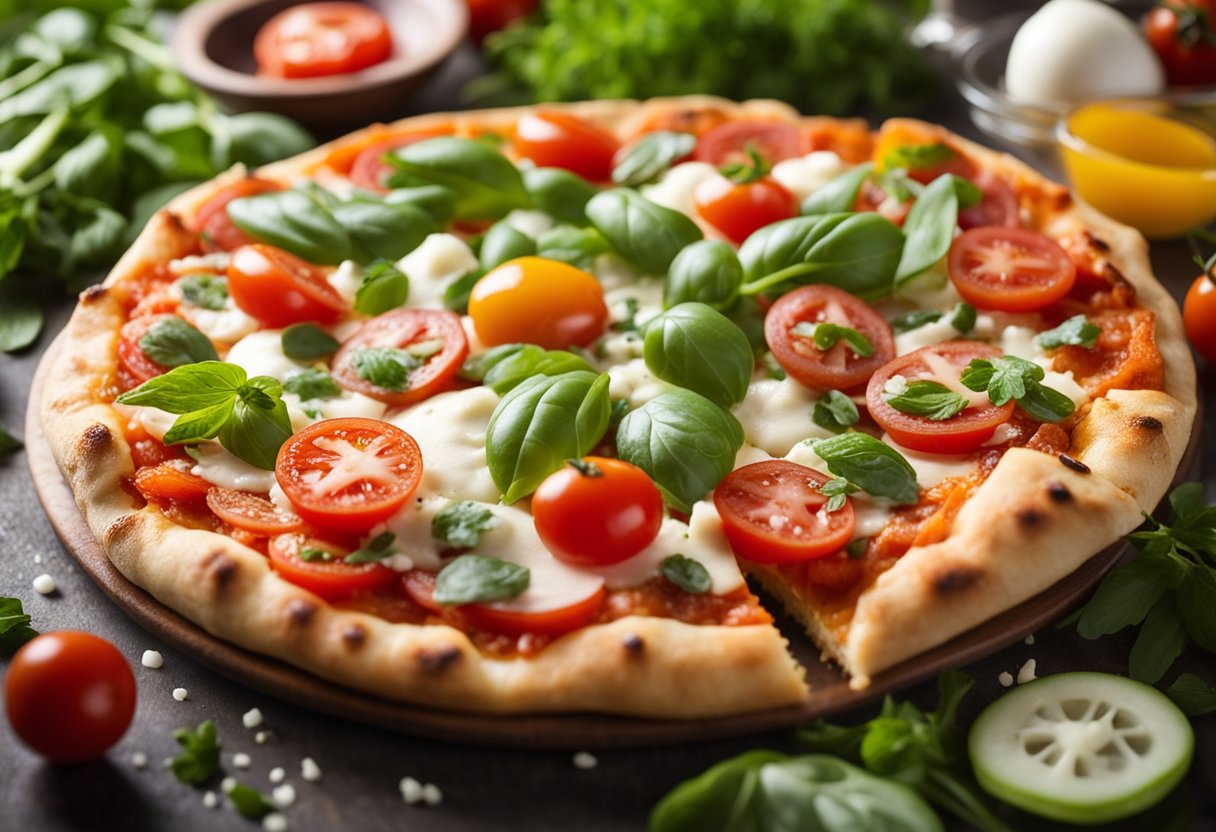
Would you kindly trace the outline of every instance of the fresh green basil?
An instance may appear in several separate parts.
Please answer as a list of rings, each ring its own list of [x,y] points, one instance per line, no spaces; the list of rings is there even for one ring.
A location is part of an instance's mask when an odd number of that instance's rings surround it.
[[[900,284],[930,268],[945,256],[953,242],[961,205],[959,188],[969,184],[957,177],[947,174],[934,179],[919,195],[909,211],[903,227],[904,234],[906,239],[895,276],[896,284]]]
[[[661,275],[666,273],[677,255],[683,248],[701,239],[703,235],[695,223],[686,215],[649,201],[636,192],[628,189],[618,188],[600,192],[589,201],[586,207],[587,216],[593,225],[621,257],[647,274]]]
[[[422,366],[423,362],[419,357],[405,350],[393,347],[365,347],[357,350],[352,357],[352,366],[360,378],[376,386],[396,392],[402,392],[407,386],[409,373]]]
[[[408,298],[410,285],[408,277],[390,261],[383,260],[375,262],[368,268],[356,293],[353,307],[359,313],[371,316],[375,316],[403,306]]]
[[[1038,346],[1044,350],[1051,350],[1066,346],[1080,346],[1090,350],[1094,347],[1101,332],[1100,328],[1089,321],[1083,313],[1069,318],[1053,329],[1040,333],[1036,339]]]
[[[206,274],[193,274],[184,277],[177,281],[177,285],[187,303],[213,311],[219,311],[225,308],[229,296],[227,279],[218,275]]]
[[[883,160],[884,168],[902,168],[906,170],[921,170],[943,164],[954,158],[956,153],[953,149],[943,143],[916,145],[908,145],[897,147],[888,152]]]
[[[292,325],[284,329],[280,337],[282,350],[286,356],[297,361],[312,361],[332,355],[340,348],[340,343],[333,336],[311,323],[301,323]]]
[[[607,429],[611,406],[608,392],[609,376],[585,371],[573,371],[554,376],[541,376],[528,379],[507,393],[495,408],[487,428],[487,463],[494,482],[504,494],[503,499],[508,505],[532,493],[544,478],[562,467],[566,459],[582,457],[598,443]]]
[[[861,186],[871,173],[874,167],[872,163],[866,163],[852,168],[838,175],[808,196],[801,205],[802,215],[822,215],[852,212]]]
[[[205,720],[193,731],[184,728],[173,731],[173,738],[182,747],[183,751],[169,762],[169,769],[179,782],[193,785],[201,785],[213,777],[220,767],[221,748],[214,723],[210,720]]]
[[[396,261],[418,247],[428,235],[437,230],[437,225],[429,214],[417,206],[405,202],[394,203],[361,199],[336,205],[331,211],[335,221],[346,231],[350,241],[350,247],[344,260],[351,259],[364,264],[379,260]]]
[[[448,285],[444,292],[443,298],[444,308],[462,315],[466,314],[469,300],[473,288],[483,275],[480,269],[466,273]]]
[[[530,570],[525,567],[496,558],[476,555],[462,555],[446,565],[436,576],[434,591],[434,599],[438,604],[459,606],[464,604],[508,600],[519,596],[528,588],[530,581]]]
[[[21,291],[14,278],[9,276],[6,280],[0,281],[0,352],[12,352],[26,347],[36,339],[42,327],[44,318],[41,307],[33,298],[33,293]],[[3,275],[3,256],[4,238],[2,234],[4,229],[0,225],[0,275]]]
[[[942,316],[941,312],[929,310],[913,310],[898,316],[889,322],[894,333],[899,334],[917,329],[940,320]]]
[[[458,220],[491,220],[500,218],[514,209],[529,207],[529,197],[518,169],[496,149],[483,142],[455,137],[441,137],[415,143],[393,151],[386,158],[396,169],[421,182],[444,186],[455,194],[454,218]]]
[[[825,510],[829,512],[837,511],[844,507],[848,496],[861,490],[860,488],[843,477],[836,476],[819,488],[819,492],[829,498],[824,505]]]
[[[679,252],[669,269],[664,283],[663,298],[664,308],[670,308],[682,303],[695,301],[705,304],[718,311],[725,311],[735,303],[743,280],[743,268],[734,249],[724,242],[717,240],[702,240],[691,244]]]
[[[485,385],[501,396],[528,379],[537,376],[554,376],[573,371],[593,371],[591,365],[581,357],[572,352],[561,350],[546,350],[535,345],[525,344],[517,351],[503,357],[486,370],[483,377]]]
[[[1012,399],[1026,412],[1040,421],[1057,422],[1069,417],[1075,410],[1075,403],[1065,395],[1040,383],[1045,377],[1045,370],[1039,365],[1011,354],[990,359],[974,359],[962,370],[961,381],[968,389],[979,392],[987,392],[990,400],[997,406],[1002,406]]]
[[[347,564],[378,563],[395,554],[396,550],[394,546],[396,536],[393,532],[385,531],[355,550],[349,553],[342,559]]]
[[[158,321],[151,325],[139,340],[139,348],[148,358],[164,367],[175,367],[207,361],[218,361],[218,355],[212,342],[196,328],[181,318],[169,317]]]
[[[276,809],[276,804],[269,798],[248,785],[237,783],[226,791],[225,795],[237,813],[248,819],[259,820]]]
[[[917,502],[919,493],[914,469],[897,450],[867,434],[856,431],[813,442],[812,448],[827,464],[831,474],[843,477],[871,495],[887,498],[898,504],[912,504]]]
[[[557,260],[584,269],[590,269],[596,257],[610,251],[609,243],[595,228],[580,228],[569,225],[560,225],[541,234],[536,240],[537,256],[547,259]]]
[[[228,215],[235,225],[255,239],[276,246],[299,256],[312,263],[334,265],[350,258],[352,248],[349,234],[328,209],[314,196],[301,190],[283,190],[232,200],[227,206]]]
[[[1018,407],[1035,419],[1045,422],[1059,422],[1071,416],[1075,410],[1075,401],[1057,390],[1037,382],[1027,383],[1027,393],[1017,400]]]
[[[850,397],[837,390],[830,390],[816,400],[812,413],[812,421],[817,425],[833,433],[838,434],[845,432],[848,428],[856,424],[860,418],[857,406]]]
[[[691,154],[696,145],[696,138],[693,134],[671,131],[655,131],[646,134],[624,147],[620,152],[612,170],[612,181],[617,185],[635,187],[654,180],[676,163]]]
[[[23,645],[37,636],[38,632],[30,626],[32,619],[23,609],[20,599],[13,597],[0,597],[0,657],[9,658]]]
[[[862,333],[855,329],[830,322],[811,323],[807,321],[800,321],[790,329],[790,335],[810,339],[817,349],[824,352],[831,350],[838,343],[843,340],[857,357],[869,357],[873,355],[874,348],[869,339]]]
[[[0,458],[24,448],[23,443],[12,435],[0,424]]]
[[[282,385],[276,380],[263,375],[250,379],[242,386],[233,403],[232,415],[221,427],[217,435],[221,445],[234,455],[256,467],[266,470],[274,470],[279,450],[293,433],[288,412],[282,398]]]
[[[952,327],[961,334],[966,334],[972,331],[976,325],[977,317],[976,309],[970,304],[963,302],[958,302],[950,313],[950,323]]]
[[[501,520],[486,505],[471,501],[461,501],[448,504],[433,516],[432,523],[432,537],[454,548],[471,549],[479,543],[481,534],[500,526]]]
[[[532,238],[503,221],[499,221],[487,231],[481,244],[479,256],[482,269],[487,272],[501,264],[513,259],[536,254],[536,243]]]
[[[788,283],[824,283],[840,287],[863,298],[879,297],[890,291],[904,241],[902,231],[888,220],[872,212],[851,214],[845,213],[799,217],[765,226],[751,235],[739,250],[739,257],[744,269],[745,282],[741,288],[741,294],[752,295]]]
[[[885,401],[896,410],[903,413],[924,417],[932,421],[943,421],[949,419],[962,412],[968,405],[968,399],[955,391],[938,382],[929,380],[914,380],[907,383],[903,390],[889,397],[884,394]]]
[[[290,373],[283,381],[283,389],[285,393],[293,394],[304,401],[318,399],[335,398],[341,396],[342,390],[326,370],[318,368],[308,368],[299,371]]]
[[[490,369],[498,363],[523,350],[528,346],[536,346],[520,343],[499,345],[472,356],[465,360],[458,373],[460,379],[477,383],[482,383]]]
[[[678,553],[665,557],[660,566],[660,573],[678,587],[691,594],[703,594],[709,591],[712,586],[712,579],[707,569],[698,561]]]
[[[523,171],[524,185],[533,207],[550,215],[559,222],[581,226],[587,223],[585,210],[587,202],[599,191],[580,176],[561,168],[541,167]]]
[[[684,513],[691,512],[692,504],[706,495],[733,469],[736,456],[744,441],[743,428],[731,413],[691,390],[677,388],[661,394],[626,414],[619,424],[616,440],[619,457],[641,468],[653,479],[671,506]]]
[[[420,210],[430,218],[436,228],[446,226],[454,217],[456,201],[456,193],[450,189],[439,185],[423,184],[414,186],[395,189],[384,196],[383,201],[387,204],[408,204]]]
[[[120,404],[154,407],[171,413],[182,414],[212,407],[232,398],[246,381],[246,372],[239,366],[222,362],[213,361],[176,368],[165,374],[158,376],[119,396],[116,400]]]
[[[656,377],[698,393],[719,406],[728,408],[744,400],[755,366],[755,360],[750,344],[740,329],[722,314],[702,303],[690,302],[673,307],[647,324],[644,345],[644,358],[647,366]]]

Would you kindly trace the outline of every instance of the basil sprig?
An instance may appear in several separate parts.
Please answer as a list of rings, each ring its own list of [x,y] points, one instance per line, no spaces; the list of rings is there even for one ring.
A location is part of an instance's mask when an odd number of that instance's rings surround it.
[[[993,405],[1002,406],[1012,399],[1016,401],[1018,406],[1033,418],[1046,422],[1058,422],[1070,416],[1075,411],[1075,403],[1062,393],[1041,383],[1045,376],[1045,370],[1039,365],[1011,354],[991,359],[974,359],[962,370],[961,381],[968,389],[979,392],[986,391]]]
[[[667,557],[661,562],[660,569],[661,574],[674,584],[690,594],[703,594],[709,591],[712,586],[712,579],[707,569],[699,561],[678,553]]]
[[[494,482],[504,494],[503,499],[508,505],[532,493],[547,476],[561,468],[566,459],[583,457],[598,443],[607,429],[611,406],[608,391],[609,375],[582,371],[573,371],[554,376],[540,376],[529,379],[510,390],[496,406],[487,427],[487,463]]]
[[[544,167],[526,170],[522,173],[526,190],[533,207],[550,215],[560,222],[581,226],[587,223],[585,208],[588,201],[598,192],[596,188],[581,177],[561,168]]]
[[[1040,333],[1036,339],[1038,346],[1045,350],[1051,350],[1066,346],[1080,346],[1090,350],[1094,347],[1101,332],[1100,328],[1088,321],[1085,315],[1079,314],[1066,320],[1053,329]]]
[[[816,401],[812,411],[812,421],[817,425],[833,433],[839,434],[845,432],[848,428],[857,423],[860,418],[858,408],[851,398],[837,390],[829,390]]]
[[[184,299],[190,304],[213,311],[219,311],[224,309],[229,295],[227,281],[225,277],[209,274],[192,274],[184,277],[177,281],[177,286],[182,293]]]
[[[364,315],[375,316],[404,305],[408,298],[410,285],[407,275],[386,259],[374,263],[368,268],[356,293],[353,309]]]
[[[177,367],[207,361],[218,361],[218,355],[212,342],[196,328],[181,318],[169,317],[153,323],[138,341],[140,350],[151,360],[164,367]]]
[[[612,172],[612,181],[619,185],[633,187],[653,181],[678,161],[689,155],[696,146],[696,137],[692,134],[670,131],[655,131],[646,134],[622,148],[618,153]]]
[[[121,404],[154,407],[180,416],[162,439],[168,445],[200,442],[218,437],[220,444],[237,457],[258,468],[273,471],[279,448],[293,434],[286,407],[282,400],[282,385],[275,379],[261,375],[249,380],[240,366],[216,361],[207,361],[178,367],[119,396],[116,401]]]
[[[526,567],[496,558],[477,555],[462,555],[446,565],[436,576],[433,599],[439,604],[456,606],[473,603],[507,600],[517,597],[527,589],[530,583],[530,570]]]
[[[432,520],[432,535],[435,539],[457,548],[471,549],[479,543],[481,534],[500,526],[501,520],[486,505],[470,501],[452,502],[436,513]]]
[[[665,279],[663,293],[663,306],[668,309],[685,302],[700,302],[718,311],[726,311],[735,303],[743,280],[743,269],[734,248],[719,240],[700,240],[682,249],[671,264]]]
[[[968,398],[934,380],[910,380],[902,390],[890,396],[884,395],[885,401],[895,409],[903,413],[924,417],[932,421],[944,421],[961,413],[968,405]]]
[[[351,552],[343,558],[344,562],[350,564],[377,563],[395,554],[394,546],[396,535],[392,532],[387,531],[378,535],[362,546]]]
[[[843,477],[834,477],[819,488],[819,492],[829,498],[823,507],[829,512],[837,511],[844,507],[848,495],[859,492],[860,488]]]
[[[221,748],[214,723],[210,720],[205,720],[194,731],[184,728],[175,730],[172,737],[182,748],[182,752],[170,760],[169,767],[171,772],[180,782],[192,785],[201,785],[211,778],[219,770]]]
[[[869,357],[873,355],[873,345],[864,334],[855,329],[830,322],[813,323],[801,320],[790,329],[791,336],[806,338],[812,341],[817,349],[826,352],[843,340],[857,357]]]
[[[826,462],[831,473],[846,479],[871,495],[887,498],[898,504],[911,504],[917,502],[919,495],[915,471],[903,456],[890,446],[867,434],[852,432],[813,442],[812,449]]]
[[[591,365],[579,355],[565,350],[546,350],[533,344],[520,344],[516,350],[496,361],[483,373],[484,384],[500,395],[504,395],[524,381],[535,376],[554,376],[573,371],[593,371]]]
[[[931,267],[943,258],[949,250],[957,227],[959,210],[978,203],[983,196],[976,186],[958,177],[946,174],[934,179],[920,194],[911,208],[902,229],[906,239],[895,275],[895,283],[900,284]]]
[[[801,214],[806,215],[816,215],[846,213],[852,211],[862,184],[869,177],[873,170],[873,163],[867,163],[852,168],[830,180],[806,198],[801,207]]]
[[[601,233],[593,228],[582,228],[570,225],[559,225],[539,235],[536,241],[537,256],[547,259],[556,260],[585,269],[592,267],[596,257],[609,251],[611,246]]]
[[[281,347],[285,355],[296,361],[312,361],[324,358],[336,352],[340,346],[340,342],[331,335],[312,323],[298,323],[285,328],[280,337]]]
[[[586,212],[589,220],[618,255],[647,274],[658,275],[665,274],[680,251],[703,237],[699,227],[684,214],[649,201],[636,192],[625,188],[616,188],[600,192],[587,203]]]
[[[656,377],[698,393],[721,407],[728,408],[744,400],[754,370],[755,360],[750,344],[740,329],[722,314],[703,304],[694,302],[681,304],[665,312],[647,325],[644,343],[645,364]]]
[[[32,619],[23,609],[20,599],[13,597],[0,597],[0,657],[10,658],[22,645],[34,638],[39,634],[30,625]]]
[[[416,182],[443,186],[454,194],[453,217],[458,220],[496,220],[515,209],[529,207],[529,197],[519,170],[499,151],[485,142],[453,137],[439,137],[412,144],[394,151],[385,158],[398,170]]]

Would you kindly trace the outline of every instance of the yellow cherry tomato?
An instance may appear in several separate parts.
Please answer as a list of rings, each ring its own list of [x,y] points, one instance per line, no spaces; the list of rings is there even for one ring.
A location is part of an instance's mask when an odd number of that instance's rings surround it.
[[[523,257],[506,262],[490,271],[476,283],[470,295],[468,311],[479,339],[488,346],[512,343],[530,343],[549,349],[562,349],[572,346],[586,346],[603,332],[608,313],[600,284],[593,275],[563,262],[536,257]]]

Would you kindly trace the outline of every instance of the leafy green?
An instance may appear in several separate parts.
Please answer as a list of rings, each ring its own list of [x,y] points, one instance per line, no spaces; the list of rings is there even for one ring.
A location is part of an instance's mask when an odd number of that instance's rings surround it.
[[[1171,699],[1187,716],[1195,717],[1216,712],[1216,687],[1208,686],[1197,675],[1185,673],[1179,676],[1166,692]]]
[[[484,142],[454,137],[440,137],[410,144],[388,155],[387,160],[400,172],[422,182],[446,187],[455,195],[454,218],[460,220],[492,220],[500,218],[516,208],[528,207],[530,200],[519,170],[496,149]]]
[[[674,584],[690,594],[705,594],[712,586],[712,579],[707,569],[698,561],[678,553],[664,558],[660,567],[661,574]]]
[[[224,309],[229,296],[227,279],[218,275],[206,274],[192,274],[178,280],[176,284],[180,290],[186,302],[196,306],[214,311],[218,311]]]
[[[1012,355],[1007,355],[990,359],[973,359],[961,373],[961,383],[975,392],[987,392],[990,400],[997,406],[1002,406],[1012,399],[1016,401],[1019,407],[1035,419],[1046,422],[1057,422],[1070,416],[1075,411],[1075,403],[1065,395],[1041,383],[1045,376],[1045,370],[1039,365]]]
[[[153,323],[141,337],[138,343],[141,351],[153,361],[165,367],[176,367],[206,361],[219,361],[218,355],[212,342],[196,328],[183,319],[176,317],[168,317]]]
[[[497,364],[529,346],[536,346],[520,343],[498,345],[485,351],[471,356],[465,360],[460,369],[458,375],[463,380],[480,383],[485,379],[487,373]]]
[[[741,330],[725,316],[702,303],[691,302],[681,304],[665,312],[647,325],[644,343],[644,358],[647,366],[656,377],[698,393],[721,407],[728,408],[744,400],[756,364],[751,347]]]
[[[19,450],[24,447],[22,442],[14,437],[2,426],[0,426],[0,457],[1,457]]]
[[[690,154],[696,146],[696,138],[693,134],[669,131],[654,131],[645,134],[627,145],[619,152],[612,171],[612,181],[618,185],[633,187],[649,182],[657,178],[674,164]]]
[[[926,310],[914,310],[897,316],[889,322],[892,329],[897,334],[911,331],[938,321],[942,316],[941,312]]]
[[[852,211],[862,185],[873,171],[873,163],[866,163],[852,168],[830,180],[806,198],[801,207],[801,214],[806,215],[816,215],[846,213]]]
[[[1035,340],[1043,350],[1051,350],[1070,345],[1083,347],[1089,349],[1094,347],[1101,332],[1099,327],[1089,322],[1085,315],[1079,314],[1069,318],[1053,329],[1040,333]]]
[[[812,413],[812,421],[817,425],[833,433],[842,433],[858,422],[860,417],[856,404],[845,394],[837,390],[829,390],[816,400]]]
[[[43,314],[41,309],[33,299],[25,294],[23,288],[11,278],[0,282],[0,352],[12,352],[26,347],[36,339],[43,325]],[[5,240],[0,240],[0,247],[6,245]],[[0,234],[5,231],[0,223]],[[0,269],[0,278],[2,278],[3,269]]]
[[[665,279],[663,293],[663,306],[668,309],[684,302],[700,302],[718,311],[726,311],[735,303],[743,278],[742,266],[734,249],[720,240],[703,240],[692,243],[681,250],[671,264]]]
[[[342,391],[333,378],[326,370],[314,367],[301,370],[287,375],[283,381],[283,392],[294,394],[304,401],[315,399],[323,399],[339,397]]]
[[[831,349],[843,339],[855,355],[861,357],[870,357],[873,353],[873,345],[864,334],[855,329],[830,322],[811,323],[806,321],[800,321],[790,329],[791,336],[807,338],[812,341],[817,349],[825,352]]]
[[[409,381],[409,373],[423,365],[423,361],[417,356],[406,350],[394,347],[365,347],[357,350],[352,357],[352,366],[360,378],[374,385],[396,392],[404,391]]]
[[[848,480],[874,496],[885,497],[899,504],[917,503],[919,492],[914,469],[894,448],[865,433],[851,432],[812,442],[812,449],[826,462],[831,473]]]
[[[950,313],[950,323],[953,328],[961,334],[969,333],[975,327],[977,319],[977,313],[975,308],[969,304],[964,302],[958,302]]]
[[[299,361],[310,361],[324,358],[336,352],[341,344],[331,335],[312,323],[300,323],[289,326],[283,330],[280,338],[282,350],[289,358]]]
[[[434,598],[437,603],[444,605],[461,605],[470,603],[507,600],[519,596],[528,588],[530,581],[530,570],[525,567],[496,558],[476,555],[462,555],[446,565],[435,578]]]
[[[381,561],[395,553],[394,543],[397,537],[394,533],[386,531],[378,535],[362,546],[349,553],[343,558],[344,562],[349,564],[376,563]]]
[[[956,183],[965,181],[951,175],[942,175],[933,180],[915,200],[902,227],[906,239],[895,276],[896,283],[900,284],[931,267],[945,256],[953,242],[961,203]]]
[[[182,752],[171,760],[169,767],[173,775],[181,782],[193,785],[201,785],[214,776],[219,769],[221,746],[218,741],[215,725],[211,720],[205,720],[193,731],[184,728],[174,731],[173,738],[183,748]]]
[[[661,275],[666,273],[679,252],[687,246],[701,239],[703,235],[698,226],[684,214],[649,201],[635,191],[624,188],[615,188],[597,193],[586,205],[587,218],[617,254],[647,274]]]
[[[894,395],[884,397],[887,403],[900,412],[924,417],[932,421],[943,421],[951,418],[964,410],[968,405],[968,400],[957,392],[936,381],[926,380],[914,380],[907,383],[905,389]]]
[[[828,512],[836,511],[844,507],[848,495],[859,492],[860,488],[843,477],[834,477],[819,488],[819,492],[830,499],[823,505]]]
[[[585,205],[597,192],[596,188],[578,175],[560,168],[531,168],[522,172],[526,190],[533,207],[554,217],[558,222],[581,226],[587,223]]]
[[[487,272],[505,262],[517,258],[536,254],[536,244],[535,240],[504,221],[500,221],[490,228],[483,238],[479,256],[482,269]]]
[[[451,189],[438,185],[425,184],[391,190],[383,199],[386,204],[407,204],[417,208],[430,217],[436,227],[445,226],[452,220],[455,212],[456,194]]]
[[[554,376],[573,371],[593,371],[592,365],[575,353],[563,350],[546,350],[533,344],[523,344],[516,350],[496,361],[483,373],[484,384],[500,395],[504,395],[524,381],[535,376]]]
[[[569,225],[559,225],[541,234],[537,239],[537,256],[568,263],[580,268],[589,268],[596,257],[609,251],[610,247],[603,235],[593,228],[581,228]]]
[[[354,309],[360,313],[372,316],[378,315],[404,305],[408,297],[410,284],[408,277],[391,262],[386,260],[381,260],[371,265],[366,272],[355,296]]]
[[[275,805],[269,798],[247,785],[238,783],[226,792],[226,796],[236,811],[245,818],[256,820],[261,818],[275,810]]]
[[[485,505],[470,501],[452,502],[436,513],[432,520],[432,537],[456,548],[471,549],[478,544],[481,534],[497,527],[502,521]]]
[[[30,627],[31,617],[23,611],[21,600],[13,597],[1,597],[0,602],[0,656],[7,658],[12,656],[21,646],[38,635],[37,631]]]
[[[909,170],[915,170],[936,167],[950,161],[958,154],[946,144],[938,142],[929,144],[900,146],[888,151],[883,160],[883,168],[903,168]]]

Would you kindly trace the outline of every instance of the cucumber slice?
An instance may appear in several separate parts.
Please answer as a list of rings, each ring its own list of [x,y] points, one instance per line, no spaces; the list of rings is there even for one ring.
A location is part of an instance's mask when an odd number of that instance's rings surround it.
[[[984,710],[973,726],[969,739],[969,753],[980,787],[997,798],[1039,816],[1082,825],[1100,824],[1133,814],[1160,802],[1186,774],[1193,756],[1194,736],[1186,716],[1163,694],[1149,686],[1118,676],[1087,671],[1052,675],[1013,689]]]

